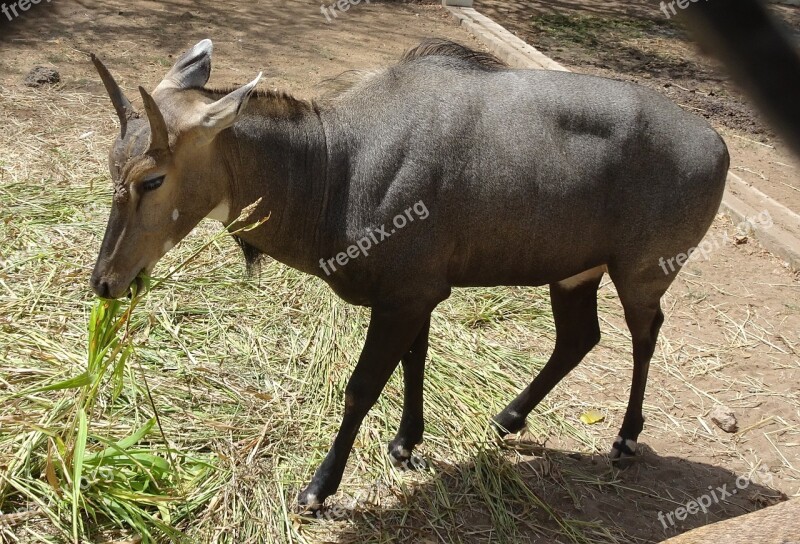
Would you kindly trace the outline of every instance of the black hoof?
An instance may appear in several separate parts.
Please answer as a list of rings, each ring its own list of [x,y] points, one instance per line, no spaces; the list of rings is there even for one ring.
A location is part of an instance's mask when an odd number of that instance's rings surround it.
[[[391,441],[388,446],[388,454],[393,464],[397,467],[405,467],[411,459],[413,449],[406,447],[399,441]]]
[[[509,434],[515,434],[521,431],[525,428],[526,422],[525,417],[523,417],[518,414],[510,413],[503,411],[493,418],[492,424],[501,439],[502,438]]]
[[[617,468],[624,469],[628,468],[636,458],[636,451],[638,446],[636,441],[631,439],[624,439],[619,435],[614,442],[611,450],[609,454],[609,459]]]
[[[394,441],[389,444],[388,454],[394,466],[400,469],[412,471],[420,471],[428,468],[427,462],[421,457],[413,453],[413,448],[406,447]]]
[[[317,494],[313,492],[310,487],[310,486],[298,495],[297,503],[299,514],[304,515],[313,516],[322,510],[324,501],[324,497],[321,501]]]

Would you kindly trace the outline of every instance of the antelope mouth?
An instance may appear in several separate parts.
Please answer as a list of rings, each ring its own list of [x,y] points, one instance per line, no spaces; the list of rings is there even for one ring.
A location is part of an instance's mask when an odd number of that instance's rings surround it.
[[[133,299],[134,294],[138,296],[143,294],[148,289],[148,283],[145,279],[149,277],[151,267],[143,267],[137,274],[130,284],[126,294],[129,299]]]
[[[130,285],[126,294],[127,298],[132,299],[135,293],[140,294],[144,291],[145,284],[140,272],[134,279]]]

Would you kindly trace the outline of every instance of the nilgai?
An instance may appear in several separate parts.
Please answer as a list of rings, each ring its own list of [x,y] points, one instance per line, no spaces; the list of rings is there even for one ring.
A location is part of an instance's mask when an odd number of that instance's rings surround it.
[[[120,118],[121,132],[109,151],[114,193],[108,225],[90,283],[99,297],[123,297],[142,270],[147,272],[206,216],[233,224],[245,207],[261,199],[251,217],[272,216],[263,226],[237,236],[249,261],[263,254],[324,280],[344,301],[372,308],[365,344],[346,389],[343,421],[329,452],[298,501],[312,510],[337,490],[360,424],[400,361],[404,369],[404,413],[388,451],[397,462],[406,461],[423,436],[423,380],[431,313],[458,286],[549,285],[556,330],[555,350],[543,370],[493,421],[501,433],[521,431],[531,410],[598,342],[597,290],[606,271],[617,288],[633,343],[633,380],[627,412],[610,454],[614,459],[633,455],[643,426],[642,406],[649,364],[663,318],[659,302],[690,252],[702,239],[718,210],[730,161],[725,144],[706,122],[688,113],[655,92],[631,84],[572,73],[510,69],[495,58],[451,42],[427,41],[405,54],[400,63],[368,76],[335,98],[320,102],[298,100],[282,93],[256,91],[259,78],[237,89],[216,90],[205,87],[210,75],[212,43],[205,39],[183,55],[151,94],[140,87],[145,116],[138,114],[102,63],[92,57]]]

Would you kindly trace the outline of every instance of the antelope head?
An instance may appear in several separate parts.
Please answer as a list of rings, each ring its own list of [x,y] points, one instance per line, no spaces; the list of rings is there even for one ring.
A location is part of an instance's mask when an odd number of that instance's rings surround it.
[[[219,134],[234,124],[243,111],[261,76],[216,101],[201,90],[210,77],[212,45],[211,40],[203,40],[181,57],[151,94],[139,86],[144,109],[144,115],[137,112],[102,62],[92,54],[92,60],[103,82],[118,116],[121,132],[110,148],[109,165],[113,186],[113,201],[105,234],[90,282],[95,294],[105,298],[117,298],[126,294],[140,272],[150,273],[157,262],[205,217],[229,221],[230,186],[213,145]]]

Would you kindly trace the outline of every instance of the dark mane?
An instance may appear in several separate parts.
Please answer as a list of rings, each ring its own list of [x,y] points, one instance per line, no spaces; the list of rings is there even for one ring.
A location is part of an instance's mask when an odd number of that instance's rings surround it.
[[[266,115],[289,118],[299,117],[315,110],[314,102],[298,99],[282,91],[262,90],[256,89],[253,93],[249,105],[245,111],[251,113],[259,110]],[[192,87],[192,89],[199,91],[209,98],[219,99],[236,90],[239,87],[221,88]]]
[[[498,71],[508,69],[508,65],[493,55],[477,51],[455,42],[441,39],[427,39],[405,53],[401,62],[407,62],[426,57],[443,57],[460,60],[465,65],[477,70],[488,71]]]

